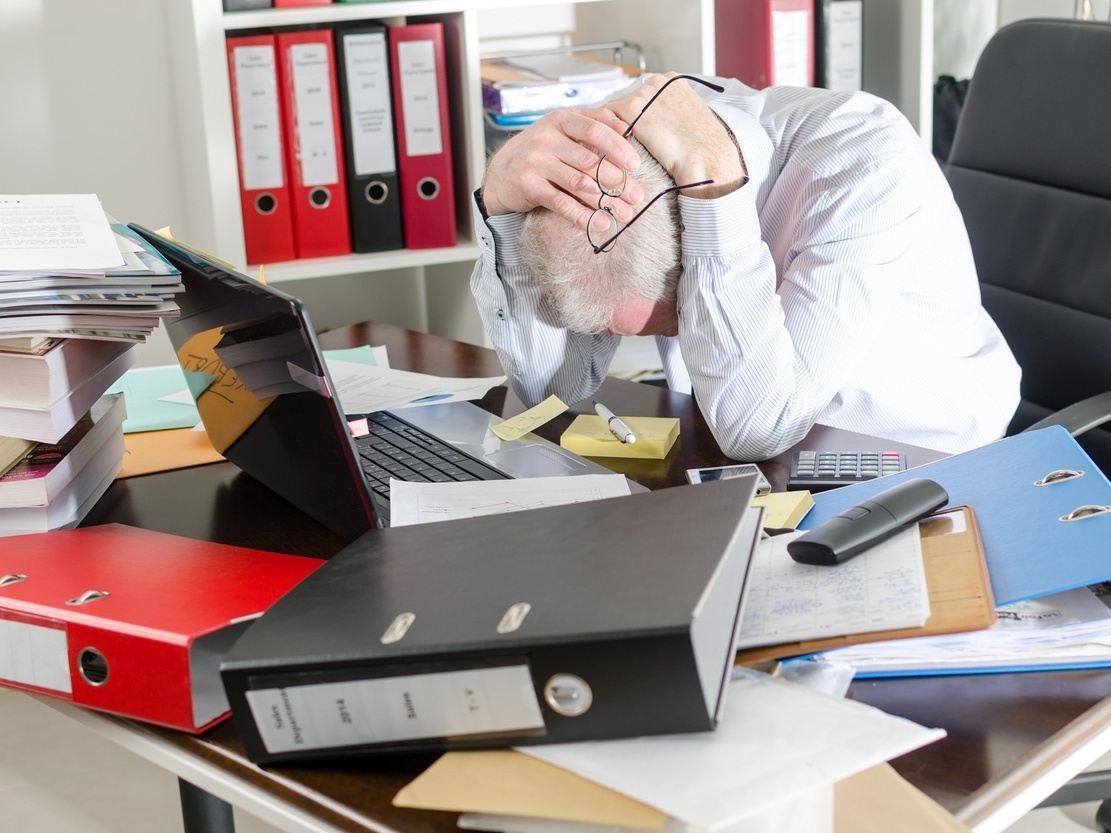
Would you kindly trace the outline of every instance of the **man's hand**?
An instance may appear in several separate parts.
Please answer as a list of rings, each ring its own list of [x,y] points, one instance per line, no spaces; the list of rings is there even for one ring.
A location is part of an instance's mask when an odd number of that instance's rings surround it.
[[[482,199],[489,216],[530,210],[537,207],[544,207],[564,217],[581,229],[585,229],[590,216],[597,207],[601,193],[595,180],[595,173],[602,154],[609,161],[632,172],[640,162],[630,143],[621,136],[627,126],[610,108],[564,109],[549,113],[507,141],[488,162],[482,188]],[[643,197],[642,188],[630,177],[623,195],[618,198],[607,198],[619,220],[626,220],[635,213],[633,208]]]
[[[725,126],[685,79],[672,83],[636,122],[633,134],[666,170],[678,185],[712,179],[714,185],[683,191],[690,196],[705,198],[720,196],[734,190],[742,184],[746,172],[738,149]],[[626,123],[634,121],[650,100],[676,73],[672,72],[651,77],[630,93],[605,104]]]

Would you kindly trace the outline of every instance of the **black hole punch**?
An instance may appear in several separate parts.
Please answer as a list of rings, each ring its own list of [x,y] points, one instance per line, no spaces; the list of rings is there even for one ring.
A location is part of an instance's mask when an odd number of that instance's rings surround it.
[[[273,213],[277,207],[277,200],[272,194],[263,192],[256,197],[255,202],[256,211],[263,215],[268,215]]]
[[[325,188],[314,188],[309,194],[310,203],[317,208],[322,208],[326,207],[330,204],[331,198],[330,191]]]
[[[107,682],[109,675],[109,667],[106,659],[101,652],[93,648],[85,648],[78,654],[77,663],[79,672],[82,678],[91,685],[99,687]]]
[[[430,200],[434,198],[439,194],[440,188],[438,181],[432,177],[427,177],[420,180],[417,185],[417,189],[420,196],[424,199]]]
[[[389,195],[389,188],[387,184],[381,181],[376,180],[368,183],[364,190],[365,197],[368,202],[373,205],[379,205],[385,202]]]

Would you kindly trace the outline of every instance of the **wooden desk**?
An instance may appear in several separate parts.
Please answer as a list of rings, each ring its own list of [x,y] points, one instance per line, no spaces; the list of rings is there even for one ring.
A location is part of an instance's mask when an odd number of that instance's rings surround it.
[[[854,683],[849,696],[931,727],[945,727],[948,738],[892,762],[903,776],[979,831],[1001,831],[1111,747],[1111,670],[867,681]],[[229,721],[199,738],[113,718],[46,699],[42,700],[216,796],[289,831],[395,831],[413,833],[456,830],[456,814],[396,809],[389,804],[394,794],[433,760],[430,756],[392,757],[339,767],[258,767],[248,762]],[[86,525],[119,522],[181,535],[284,552],[329,557],[345,542],[230,465],[219,464],[116,482],[86,520]],[[683,484],[686,468],[727,463],[691,397],[650,386],[608,379],[599,397],[619,414],[674,416],[682,421],[679,447],[664,461],[611,460],[612,467],[652,489]],[[492,351],[385,325],[365,323],[322,336],[325,347],[386,344],[392,366],[449,376],[493,376],[502,372]],[[829,428],[816,428],[803,444],[808,447],[906,451],[912,466],[942,455]],[[508,417],[524,408],[514,395],[500,387],[478,404]],[[763,466],[774,484],[783,487],[788,454]],[[574,416],[567,413],[538,432],[555,441]]]

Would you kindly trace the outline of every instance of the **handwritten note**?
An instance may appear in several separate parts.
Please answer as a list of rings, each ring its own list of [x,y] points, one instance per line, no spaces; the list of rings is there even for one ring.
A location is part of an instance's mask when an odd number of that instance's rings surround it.
[[[507,441],[515,440],[541,426],[567,410],[568,406],[553,394],[535,406],[513,417],[495,425],[491,425],[491,430],[501,439]]]
[[[776,535],[762,540],[752,560],[737,648],[744,648],[842,635],[923,625],[930,614],[919,530],[915,526],[843,564],[831,567],[796,564],[786,550],[787,543],[802,533]]]

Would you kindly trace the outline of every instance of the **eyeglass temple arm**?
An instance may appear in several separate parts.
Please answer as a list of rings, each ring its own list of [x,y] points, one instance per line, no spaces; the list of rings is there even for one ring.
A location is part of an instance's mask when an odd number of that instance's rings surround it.
[[[672,192],[714,184],[714,180],[705,180],[693,183],[673,186],[663,190],[646,203],[629,222],[622,227],[610,238],[600,245],[593,245],[594,254],[603,253],[620,235],[645,214],[654,203],[667,194]],[[602,210],[612,213],[609,208],[602,208]]]
[[[649,100],[644,106],[639,113],[628,126],[622,137],[627,139],[632,133],[635,125],[653,103],[667,88],[672,83],[679,80],[687,80],[696,82],[713,90],[720,93],[724,91],[724,87],[715,83],[693,75],[680,74],[668,80]]]

